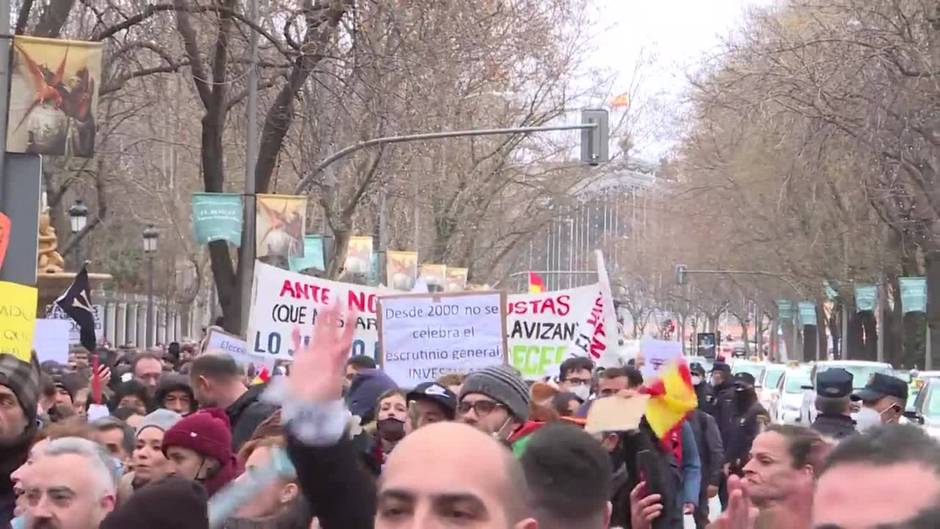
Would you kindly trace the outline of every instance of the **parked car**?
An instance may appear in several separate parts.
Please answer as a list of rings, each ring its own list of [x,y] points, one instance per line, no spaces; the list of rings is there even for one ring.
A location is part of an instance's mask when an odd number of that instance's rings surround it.
[[[806,364],[786,367],[777,382],[775,393],[771,395],[768,411],[773,422],[787,424],[801,423],[805,425],[809,424],[808,417],[801,417],[801,408],[803,400],[804,387],[810,384],[811,365]]]
[[[757,378],[755,387],[757,392],[760,403],[768,410],[773,395],[779,391],[778,386],[779,381],[786,370],[786,366],[782,364],[767,363],[761,373],[760,378]]]
[[[915,417],[916,422],[920,423],[931,437],[940,439],[940,378],[927,378],[924,385],[914,401],[913,411],[911,415]]]

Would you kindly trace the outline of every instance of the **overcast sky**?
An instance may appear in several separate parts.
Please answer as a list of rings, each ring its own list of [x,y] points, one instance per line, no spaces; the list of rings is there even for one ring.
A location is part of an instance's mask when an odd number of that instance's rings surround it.
[[[695,70],[704,55],[716,53],[722,40],[727,38],[742,24],[745,10],[751,7],[769,5],[773,0],[594,0],[601,23],[589,63],[593,67],[609,70],[615,77],[614,91],[628,90],[637,59],[643,55],[652,63],[643,70],[640,99],[654,97],[664,101],[679,101],[687,86],[686,73]],[[638,150],[645,156],[654,157],[669,149],[669,141],[639,138]]]

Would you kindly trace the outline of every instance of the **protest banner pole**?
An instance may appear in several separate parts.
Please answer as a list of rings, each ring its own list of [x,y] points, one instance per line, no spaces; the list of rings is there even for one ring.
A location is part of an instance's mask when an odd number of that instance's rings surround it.
[[[239,278],[240,314],[240,325],[239,332],[243,334],[247,332],[253,280],[254,274],[256,214],[256,183],[255,174],[258,152],[257,112],[258,108],[257,86],[258,82],[257,66],[258,62],[258,32],[250,31],[250,63],[247,80],[248,86],[246,141],[247,146],[245,171],[244,200],[244,229],[238,264],[241,274]],[[249,19],[254,23],[258,18],[257,0],[248,0]]]
[[[12,65],[11,54],[11,41],[13,37],[10,21],[10,0],[0,0],[0,40],[0,107],[2,114],[0,118],[0,137],[4,143],[0,151],[0,204],[3,204],[6,176],[6,146],[8,115],[9,97]]]

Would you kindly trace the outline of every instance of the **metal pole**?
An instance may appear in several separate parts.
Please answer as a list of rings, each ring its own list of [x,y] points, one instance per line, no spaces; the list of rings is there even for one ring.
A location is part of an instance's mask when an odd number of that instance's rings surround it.
[[[246,143],[247,148],[245,170],[244,201],[245,221],[238,266],[241,273],[239,277],[240,286],[240,334],[246,335],[251,299],[255,253],[256,205],[255,199],[256,189],[255,171],[258,153],[258,136],[257,113],[258,101],[257,92],[258,76],[257,72],[258,54],[258,33],[252,30],[250,34],[250,64],[247,79],[248,85]],[[248,0],[248,17],[253,22],[258,20],[257,0]]]
[[[877,362],[884,362],[884,316],[883,311],[884,307],[883,300],[884,295],[883,280],[879,278],[879,282],[877,288],[877,304],[876,308],[877,328]]]
[[[844,301],[841,305],[841,332],[839,352],[842,360],[848,360],[849,358],[847,346],[848,328],[848,312],[847,305]]]
[[[148,264],[147,268],[148,280],[147,309],[147,319],[145,327],[146,347],[148,348],[153,346],[153,332],[152,325],[154,321],[153,318],[154,302],[153,298],[154,284],[154,279],[153,252],[149,252],[147,260]]]
[[[3,111],[0,117],[0,138],[3,138],[4,144],[0,151],[0,207],[1,209],[5,195],[6,167],[5,144],[7,133],[8,112],[12,62],[11,53],[11,30],[10,13],[11,9],[10,0],[0,0],[0,31],[4,36],[0,38],[0,107]]]
[[[932,370],[932,358],[931,335],[931,330],[928,322],[926,329],[925,357],[924,370]]]

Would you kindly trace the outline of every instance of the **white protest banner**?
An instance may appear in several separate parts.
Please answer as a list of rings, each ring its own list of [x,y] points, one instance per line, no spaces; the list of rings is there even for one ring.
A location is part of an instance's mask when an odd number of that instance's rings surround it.
[[[33,340],[33,348],[39,362],[54,361],[65,366],[68,362],[70,324],[72,320],[52,319],[36,319]]]
[[[345,310],[351,310],[358,313],[351,354],[378,357],[378,333],[376,323],[376,299],[382,290],[371,287],[325,280],[285,270],[260,262],[256,262],[247,338],[250,354],[261,354],[277,359],[289,359],[293,356],[292,331],[299,326],[302,343],[309,343],[312,336],[313,324],[318,312],[337,303]]]
[[[644,379],[652,379],[657,377],[657,374],[661,367],[669,362],[682,356],[682,343],[675,341],[667,341],[651,339],[642,339],[640,343],[640,351],[645,359],[645,363],[641,369]]]
[[[78,324],[74,321],[56,304],[52,304],[52,310],[48,313],[47,318],[52,319],[65,320],[69,322],[70,326],[68,340],[70,345],[80,344],[80,330]],[[104,306],[95,304],[93,307],[95,326],[95,332],[96,338],[99,344],[103,341],[104,333],[103,319],[104,317]]]
[[[248,345],[245,341],[238,337],[227,333],[216,327],[210,327],[205,342],[204,354],[227,354],[231,356],[238,365],[247,367],[248,365],[263,366],[267,367],[269,371],[273,370],[276,359],[270,356],[250,353],[248,349]]]
[[[379,324],[383,355],[383,369],[400,387],[412,387],[422,382],[453,372],[464,373],[490,366],[504,364],[506,360],[504,304],[505,300],[501,291],[467,292],[448,294],[424,294],[381,297],[379,301],[380,314]]]
[[[506,314],[510,365],[520,371],[526,379],[542,378],[546,373],[557,374],[559,365],[566,359],[573,356],[589,356],[589,351],[574,346],[579,325],[589,319],[599,292],[597,284],[571,289],[531,294],[508,295]]]

